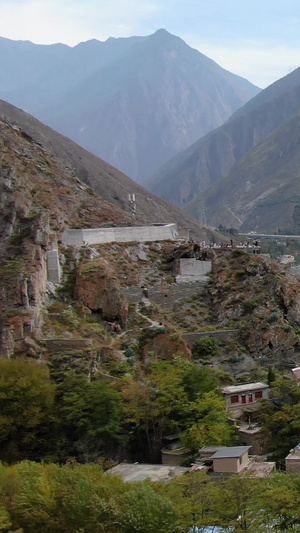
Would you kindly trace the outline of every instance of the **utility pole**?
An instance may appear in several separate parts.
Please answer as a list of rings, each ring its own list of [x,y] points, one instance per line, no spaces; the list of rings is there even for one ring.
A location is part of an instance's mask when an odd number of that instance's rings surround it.
[[[128,194],[128,199],[130,206],[131,213],[135,218],[136,214],[136,208],[137,210],[136,203],[136,198],[134,193],[132,194]]]

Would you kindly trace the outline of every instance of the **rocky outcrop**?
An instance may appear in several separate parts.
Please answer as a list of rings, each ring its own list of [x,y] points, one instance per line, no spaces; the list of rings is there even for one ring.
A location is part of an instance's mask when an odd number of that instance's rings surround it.
[[[141,357],[143,364],[147,366],[154,358],[165,360],[172,360],[179,356],[187,359],[191,359],[191,352],[185,340],[176,332],[167,331],[164,327],[150,327],[142,331],[142,336],[139,342],[140,346]]]
[[[47,250],[57,249],[64,229],[75,224],[90,226],[100,226],[108,221],[125,224],[132,220],[130,216],[101,198],[75,178],[71,171],[55,160],[50,153],[16,127],[0,119],[0,143],[1,147],[0,168],[0,232],[1,236],[0,253],[0,355],[8,357],[15,355],[26,355],[39,358],[42,350],[40,341],[44,319],[44,313],[48,299],[47,276]],[[123,310],[124,305],[119,302],[122,316],[126,314]]]
[[[103,319],[108,320],[117,320],[125,326],[128,308],[126,299],[120,292],[120,282],[115,273],[106,260],[100,259],[96,259],[91,261],[80,264],[77,270],[75,296],[79,302],[92,311],[100,313]]]
[[[299,344],[300,306],[300,285],[291,276],[287,274],[276,264],[266,257],[244,253],[238,254],[233,254],[216,258],[213,268],[213,279],[209,291],[210,302],[214,310],[216,322],[226,327],[235,325],[239,330],[239,340],[253,357],[267,361],[271,364],[289,362],[297,358],[295,351]]]

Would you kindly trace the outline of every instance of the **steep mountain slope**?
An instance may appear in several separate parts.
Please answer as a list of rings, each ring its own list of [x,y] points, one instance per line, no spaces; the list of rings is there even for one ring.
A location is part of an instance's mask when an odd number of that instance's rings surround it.
[[[216,239],[211,232],[199,225],[196,220],[186,214],[179,208],[155,196],[136,183],[119,171],[53,130],[23,111],[5,102],[0,100],[0,117],[4,118],[13,124],[19,127],[37,142],[44,146],[58,159],[65,165],[72,170],[77,177],[89,186],[104,199],[110,202],[119,208],[129,212],[128,194],[135,193],[137,204],[137,216],[150,223],[161,222],[177,222],[179,229],[189,229],[196,238],[209,240]]]
[[[234,111],[259,92],[258,88],[243,79],[224,70],[213,61],[188,46],[180,39],[162,29],[149,37],[111,40],[101,43],[93,41],[79,45],[73,49],[59,49],[55,66],[46,60],[40,76],[35,73],[32,84],[24,73],[24,83],[0,85],[0,96],[15,105],[25,108],[35,116],[141,182],[160,165],[201,136],[224,122]],[[5,63],[0,79],[5,77],[5,67],[17,78],[18,66],[15,53],[12,67]],[[13,43],[5,42],[6,48],[14,48]]]
[[[106,327],[108,320],[118,320],[122,326],[126,325],[129,304],[121,292],[121,285],[135,285],[141,294],[141,284],[156,285],[159,292],[168,290],[168,277],[174,279],[167,257],[175,246],[189,251],[193,243],[154,243],[150,246],[135,243],[83,246],[80,252],[63,244],[62,234],[66,228],[128,226],[145,223],[99,196],[74,175],[74,171],[53,156],[49,150],[43,146],[22,129],[0,118],[0,322],[0,354],[6,356],[28,355],[32,357],[41,357],[48,349],[47,339],[65,339],[71,347],[76,345],[87,365],[94,365],[99,358],[99,346],[108,350],[110,346]],[[48,282],[47,267],[49,268],[48,251],[56,251],[62,270],[61,283],[56,287]],[[140,328],[141,321],[147,325],[156,323],[157,318],[140,317],[133,312],[130,316],[134,327]],[[182,353],[183,348],[189,357],[190,351],[183,339],[178,343],[167,336],[166,340]],[[99,319],[98,326],[85,320],[86,315],[94,311]],[[88,348],[93,344],[93,360]],[[203,236],[210,237],[202,228]],[[67,141],[69,150],[73,143]],[[63,138],[58,134],[59,139],[63,144]],[[50,128],[44,127],[44,134]]]
[[[192,200],[207,187],[227,174],[236,162],[240,161],[243,156],[251,151],[253,147],[265,139],[296,112],[300,106],[300,68],[268,87],[239,110],[222,126],[200,139],[184,152],[165,165],[151,180],[147,182],[147,186],[162,197],[167,198],[177,204],[183,206]]]
[[[0,232],[1,236],[0,261],[1,292],[0,299],[0,350],[2,354],[20,350],[31,351],[34,347],[33,338],[38,338],[43,320],[42,311],[47,292],[47,251],[57,248],[65,227],[98,227],[104,224],[117,225],[130,225],[138,223],[128,214],[100,197],[90,188],[86,186],[68,169],[60,162],[54,159],[49,151],[35,142],[23,131],[0,119],[0,144],[1,148],[0,171]]]
[[[231,337],[222,344],[222,358],[210,362],[230,369],[234,365],[233,356],[245,361],[234,373],[247,372],[257,366],[257,354],[268,359],[267,364],[284,363],[288,353],[289,361],[297,356],[294,350],[299,340],[299,284],[265,257],[239,251],[205,249],[214,265],[210,282],[204,287],[194,283],[179,285],[174,283],[174,268],[177,258],[195,251],[199,246],[193,243],[161,242],[147,244],[133,243],[109,243],[101,245],[85,245],[79,250],[63,244],[62,233],[66,227],[85,227],[106,225],[140,223],[121,210],[99,197],[45,148],[33,140],[23,131],[0,119],[1,158],[0,163],[0,354],[8,357],[22,355],[79,368],[88,375],[94,372],[113,373],[123,368],[127,372],[129,360],[139,368],[152,358],[171,359],[176,355],[190,359],[191,351],[187,344],[191,330],[209,331],[224,327],[236,329],[235,342]],[[47,251],[58,250],[63,271],[60,285],[55,287],[47,280]],[[147,283],[150,299],[145,303],[141,289],[142,283]],[[109,321],[117,321],[119,334],[109,328]],[[122,349],[119,335],[122,327]]]
[[[228,226],[239,227],[243,230],[253,230],[273,233],[279,228],[300,233],[300,110],[293,117],[286,122],[263,142],[258,145],[236,165],[232,169],[226,177],[221,179],[203,193],[202,197],[207,208],[207,216],[211,225],[217,225],[221,223]],[[198,205],[198,198],[189,204],[189,210],[197,212]]]

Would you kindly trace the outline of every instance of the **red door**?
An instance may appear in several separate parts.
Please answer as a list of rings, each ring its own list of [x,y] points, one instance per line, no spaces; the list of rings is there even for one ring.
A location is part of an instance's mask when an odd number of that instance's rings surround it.
[[[246,404],[246,395],[242,395],[242,404]]]
[[[253,400],[252,394],[250,394],[248,399],[250,404],[251,402],[252,404]]]

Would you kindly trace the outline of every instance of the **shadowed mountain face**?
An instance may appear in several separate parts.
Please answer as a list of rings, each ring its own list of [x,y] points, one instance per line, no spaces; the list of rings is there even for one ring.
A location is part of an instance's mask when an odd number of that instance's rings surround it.
[[[247,81],[224,70],[213,61],[187,45],[180,39],[161,29],[149,37],[134,37],[126,39],[110,39],[103,43],[95,40],[80,44],[72,49],[64,45],[41,46],[26,42],[17,42],[0,39],[0,56],[5,58],[0,67],[0,97],[24,109],[89,150],[141,182],[167,160],[228,119],[233,112],[258,93],[259,89]]]
[[[238,162],[256,146],[296,113],[300,106],[300,68],[276,82],[259,94],[240,109],[223,125],[199,140],[160,169],[147,185],[152,190],[161,196],[179,205],[184,206],[187,211],[196,215],[203,204],[202,191],[228,174],[234,166]]]
[[[197,239],[214,240],[218,239],[211,231],[198,224],[196,220],[186,214],[179,208],[155,196],[136,183],[119,171],[65,137],[46,126],[30,115],[0,99],[0,117],[19,128],[35,141],[47,149],[58,160],[78,178],[90,187],[103,199],[111,203],[112,207],[115,206],[117,214],[120,209],[124,212],[124,222],[128,222],[126,218],[130,212],[130,206],[128,200],[128,194],[135,193],[137,204],[137,217],[143,223],[176,222],[179,229],[190,230],[192,235]],[[98,208],[101,212],[101,201]]]
[[[214,226],[221,224],[238,228],[247,231],[253,230],[273,233],[279,229],[285,232],[300,233],[300,109],[293,117],[286,122],[263,142],[258,145],[236,165],[232,169],[226,177],[221,179],[203,193],[209,223]],[[189,205],[191,211],[197,210],[198,201],[196,200]]]

